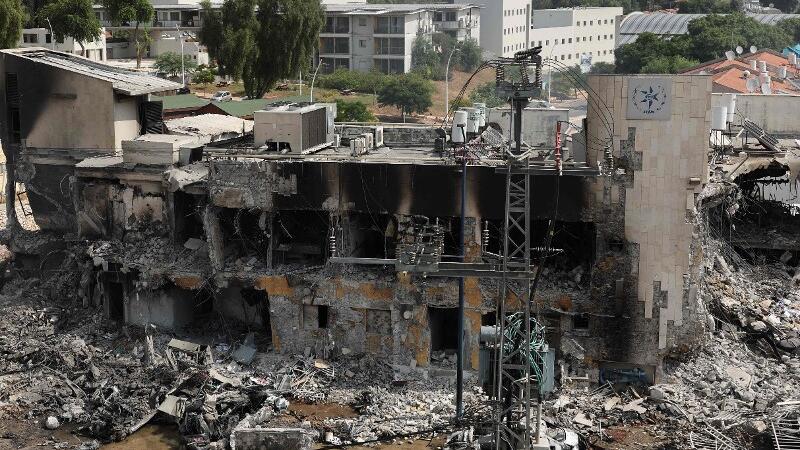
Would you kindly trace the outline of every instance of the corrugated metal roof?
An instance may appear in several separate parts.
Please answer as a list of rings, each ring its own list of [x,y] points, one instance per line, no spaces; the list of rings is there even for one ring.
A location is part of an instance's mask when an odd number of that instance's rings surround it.
[[[154,96],[152,100],[158,100],[162,101],[164,111],[165,110],[188,109],[199,108],[210,103],[210,101],[199,97],[194,94],[183,94],[179,95],[159,96]]]
[[[19,48],[2,50],[5,53],[94,78],[110,82],[115,91],[128,95],[139,95],[169,91],[181,88],[181,84],[143,73],[118,68],[84,58],[80,56],[50,50],[43,48]]]
[[[650,13],[634,12],[624,17],[620,24],[619,30],[617,34],[616,47],[636,41],[640,33],[648,32],[660,35],[668,39],[673,36],[685,34],[688,32],[688,25],[692,20],[706,16],[706,14],[679,14],[659,12]],[[773,25],[782,20],[799,17],[800,14],[756,14],[748,13],[747,15],[764,24]]]

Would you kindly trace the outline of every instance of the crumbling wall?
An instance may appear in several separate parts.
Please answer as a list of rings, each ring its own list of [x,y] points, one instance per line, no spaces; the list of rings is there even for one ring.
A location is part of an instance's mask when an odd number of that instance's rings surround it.
[[[700,323],[697,313],[696,290],[699,272],[696,255],[690,249],[693,242],[693,218],[694,200],[706,180],[711,81],[708,76],[597,76],[589,78],[593,93],[588,114],[590,135],[601,141],[610,135],[602,121],[613,122],[613,153],[615,166],[611,168],[602,145],[590,146],[588,156],[592,163],[602,162],[607,170],[606,177],[587,184],[587,202],[598,223],[598,260],[593,270],[592,296],[596,299],[619,298],[618,304],[630,307],[625,311],[608,311],[612,317],[605,324],[618,323],[627,315],[629,324],[621,328],[627,331],[630,350],[627,355],[628,361],[657,365],[667,350],[688,343],[676,337],[688,338]],[[642,94],[651,87],[661,96],[653,103],[642,102]],[[623,249],[617,256],[609,255],[607,245]],[[607,240],[621,234],[624,241],[614,244]],[[601,352],[614,345],[598,346]],[[606,356],[594,349],[594,357]],[[617,341],[625,336],[614,335]]]
[[[267,211],[272,210],[274,194],[288,195],[297,193],[297,177],[293,174],[284,175],[282,171],[283,164],[275,162],[261,161],[254,161],[248,162],[240,161],[210,160],[209,165],[209,178],[208,182],[209,196],[213,205],[229,208],[257,208]]]
[[[150,324],[166,329],[174,329],[190,323],[194,317],[194,293],[189,290],[180,289],[175,287],[165,289],[149,290],[132,290],[127,293],[125,299],[125,323],[143,326]]]

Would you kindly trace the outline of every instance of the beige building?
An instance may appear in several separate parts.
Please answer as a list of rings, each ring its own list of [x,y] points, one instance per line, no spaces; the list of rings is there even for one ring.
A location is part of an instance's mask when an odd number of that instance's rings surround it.
[[[103,61],[107,58],[105,28],[101,29],[99,38],[96,41],[79,43],[70,37],[66,37],[63,41],[56,41],[51,34],[49,29],[45,28],[31,28],[23,30],[21,38],[17,47],[26,48],[43,47],[62,52],[80,55],[92,60],[99,61]]]

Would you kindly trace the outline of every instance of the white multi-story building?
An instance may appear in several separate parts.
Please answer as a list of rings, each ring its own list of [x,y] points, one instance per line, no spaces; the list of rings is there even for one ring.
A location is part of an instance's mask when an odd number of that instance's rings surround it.
[[[139,30],[147,30],[151,38],[151,44],[144,56],[148,58],[154,58],[166,52],[180,53],[180,41],[177,37],[179,29],[184,36],[184,54],[189,56],[200,64],[208,64],[208,55],[205,49],[196,41],[196,34],[201,27],[202,8],[199,0],[150,0],[155,11],[154,20],[150,23],[140,25]],[[135,46],[126,39],[111,38],[107,41],[107,59],[121,59],[136,58]],[[112,32],[125,31],[129,32],[136,27],[136,22],[128,22],[120,24],[113,24],[110,17],[103,7],[98,5],[95,9],[95,14],[105,28]],[[223,0],[212,0],[212,5],[217,8],[222,6]]]
[[[316,63],[321,64],[320,71],[329,72],[338,69],[369,71],[375,69],[385,73],[405,73],[411,69],[411,56],[414,40],[420,36],[430,36],[435,32],[444,32],[460,40],[472,37],[477,40],[480,35],[480,8],[471,4],[327,4],[326,9],[326,23],[320,35],[319,54]]]
[[[475,3],[481,6],[481,25],[480,44],[484,51],[486,57],[512,56],[515,52],[526,49],[529,41],[531,5],[529,0],[453,0],[455,4]]]
[[[100,37],[97,40],[89,42],[83,42],[83,50],[81,44],[70,37],[66,37],[63,41],[54,41],[53,37],[49,29],[45,28],[31,28],[23,30],[20,41],[18,43],[18,47],[43,47],[57,51],[79,55],[83,54],[86,58],[97,61],[104,61],[106,58],[106,41],[105,30],[101,29]]]
[[[622,7],[578,7],[570,8],[533,10],[530,38],[530,47],[542,46],[542,56],[552,58],[569,66],[581,64],[589,65],[601,62],[614,63],[614,57],[616,24],[622,14]]]

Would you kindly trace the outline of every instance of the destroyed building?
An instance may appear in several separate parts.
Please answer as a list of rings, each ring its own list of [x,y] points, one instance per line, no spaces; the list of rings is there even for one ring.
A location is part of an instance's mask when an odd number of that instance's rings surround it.
[[[462,175],[435,126],[380,124],[359,126],[333,123],[332,105],[297,104],[256,111],[252,123],[238,121],[228,130],[203,130],[203,116],[165,128],[152,94],[177,88],[173,83],[128,73],[42,48],[2,51],[4,136],[16,164],[16,178],[25,184],[34,218],[41,228],[67,240],[90,240],[91,276],[80,294],[116,322],[140,325],[153,324],[166,329],[191,324],[200,312],[215,311],[261,331],[280,352],[331,355],[363,352],[388,357],[397,369],[448,373],[457,343],[457,280],[400,269],[398,248],[415,241],[428,225],[438,225],[445,255],[457,252]],[[547,222],[555,219],[554,256],[549,257],[536,298],[562,376],[584,376],[601,381],[633,377],[652,382],[658,380],[663,356],[691,347],[706,318],[698,297],[702,252],[693,231],[694,203],[708,179],[711,80],[703,75],[674,76],[591,76],[586,123],[567,126],[568,110],[526,109],[524,141],[534,150],[531,212],[533,248],[544,245]],[[485,252],[499,252],[504,215],[505,177],[495,151],[508,131],[508,109],[488,112],[489,132],[480,136],[483,153],[469,160],[466,176],[466,262]],[[489,352],[482,352],[481,325],[493,325],[499,292],[497,280],[473,276],[465,278],[467,369],[487,376]],[[552,148],[563,140],[567,157],[561,177],[552,162]]]

